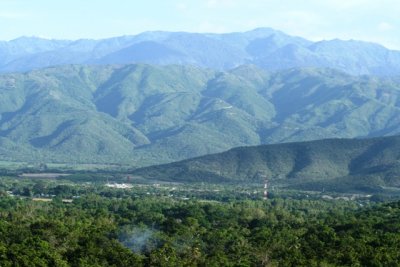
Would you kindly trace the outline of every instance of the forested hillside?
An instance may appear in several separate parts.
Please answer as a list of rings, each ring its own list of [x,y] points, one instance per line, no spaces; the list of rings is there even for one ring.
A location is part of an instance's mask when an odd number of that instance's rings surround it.
[[[221,72],[193,67],[176,66],[126,65],[116,66],[69,66],[30,72],[23,74],[4,74],[0,76],[0,158],[17,161],[120,163],[141,166],[173,161],[227,150],[237,146],[319,139],[333,137],[366,137],[396,134],[400,132],[400,81],[396,78],[355,77],[329,69],[297,69],[275,72],[268,72],[251,65],[243,66],[227,72]]]
[[[152,179],[188,182],[186,181],[230,182],[263,183],[267,177],[272,185],[281,186],[287,186],[298,189],[322,191],[326,190],[346,192],[379,192],[391,187],[398,188],[400,184],[400,136],[365,139],[332,139],[316,141],[236,148],[223,153],[205,156],[169,164],[144,168],[134,171],[136,175]]]

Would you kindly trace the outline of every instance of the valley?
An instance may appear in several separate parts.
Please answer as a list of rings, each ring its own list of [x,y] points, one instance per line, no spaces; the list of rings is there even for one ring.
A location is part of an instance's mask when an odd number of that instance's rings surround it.
[[[367,1],[325,1],[314,3],[316,12],[305,12],[311,2],[278,6],[269,1],[147,1],[106,5],[106,1],[64,2],[50,3],[15,0],[0,2],[0,23],[7,29],[0,34],[7,36],[22,27],[29,35],[0,42],[0,266],[120,267],[143,266],[187,267],[230,266],[400,266],[400,52],[370,41],[380,40],[390,47],[399,47],[396,23],[382,15],[396,11],[396,3],[372,4]],[[248,27],[268,21],[277,21],[292,34],[266,27],[229,32],[225,29]],[[31,34],[50,25],[62,38],[35,37]],[[385,6],[391,7],[377,16],[361,15],[363,26],[356,25],[357,17],[371,7],[377,10]],[[231,10],[235,25],[225,28],[223,16]],[[188,25],[199,32],[176,31],[176,25]],[[252,14],[246,20],[240,19],[241,13]],[[363,41],[348,39],[356,33]],[[174,27],[168,27],[168,21],[177,19]],[[307,33],[308,38],[296,36],[300,32]],[[341,39],[330,37],[342,31]],[[94,10],[106,6],[101,12],[93,15]],[[328,19],[334,13],[334,21]]]
[[[130,188],[107,187],[103,176],[96,175],[88,180],[79,180],[72,175],[51,179],[33,179],[2,176],[0,180],[0,229],[2,234],[0,238],[0,265],[5,266],[15,264],[41,266],[78,266],[95,262],[101,266],[116,264],[120,266],[184,266],[191,264],[202,266],[240,264],[247,266],[269,265],[278,266],[300,265],[305,266],[322,264],[339,265],[367,265],[373,262],[382,264],[395,265],[400,256],[398,251],[399,204],[394,198],[368,195],[350,195],[321,192],[300,192],[296,190],[272,190],[267,199],[263,199],[263,186],[195,184],[172,183],[140,184],[133,182]],[[115,183],[124,182],[117,177]],[[373,253],[377,248],[381,253]]]

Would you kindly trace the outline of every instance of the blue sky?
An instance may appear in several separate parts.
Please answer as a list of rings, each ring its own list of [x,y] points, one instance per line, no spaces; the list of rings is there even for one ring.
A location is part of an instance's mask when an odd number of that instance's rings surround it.
[[[393,49],[400,49],[400,0],[394,0],[239,0],[86,0],[0,0],[0,40],[8,40],[23,36],[39,36],[48,38],[65,39],[93,38],[97,39],[115,36],[136,34],[140,32],[151,30],[185,31],[196,32],[221,32],[244,31],[259,27],[271,27],[293,35],[297,35],[313,40],[332,39],[336,38],[345,39],[354,39],[377,42]]]

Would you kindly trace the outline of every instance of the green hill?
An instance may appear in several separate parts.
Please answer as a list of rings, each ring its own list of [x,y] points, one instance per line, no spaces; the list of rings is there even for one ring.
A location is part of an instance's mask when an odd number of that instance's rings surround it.
[[[134,65],[86,66],[66,66],[29,72],[0,75],[0,159],[16,161],[84,163],[121,163],[136,166],[144,166],[170,162],[207,154],[225,151],[233,147],[328,138],[373,137],[400,133],[400,81],[396,78],[357,77],[328,69],[294,69],[276,72],[269,72],[252,65],[242,66],[230,71],[224,72],[187,66],[156,66],[139,64]]]
[[[400,136],[366,139],[329,139],[323,140],[236,148],[223,153],[204,156],[179,162],[139,169],[133,174],[151,179],[186,182],[190,181],[233,182],[263,183],[266,176],[273,185],[284,185],[299,189],[320,190],[376,192],[388,187],[400,188]]]

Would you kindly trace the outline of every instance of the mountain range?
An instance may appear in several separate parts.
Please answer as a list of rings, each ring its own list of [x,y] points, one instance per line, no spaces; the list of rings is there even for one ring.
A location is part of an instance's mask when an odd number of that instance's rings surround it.
[[[314,141],[244,147],[235,148],[226,152],[215,154],[163,165],[148,167],[136,170],[134,174],[143,178],[157,180],[185,182],[189,181],[202,182],[242,182],[263,184],[267,177],[271,186],[287,186],[298,189],[344,192],[367,192],[372,193],[394,190],[400,186],[400,136],[393,136],[365,139],[329,139]]]
[[[144,166],[175,161],[197,156],[225,151],[233,147],[339,137],[369,137],[400,134],[400,79],[395,77],[353,76],[337,70],[316,68],[302,68],[274,71],[269,71],[254,65],[244,65],[228,71],[220,71],[192,66],[173,65],[163,66],[143,64],[97,66],[72,65],[49,68],[23,73],[0,74],[0,159],[20,161],[84,163],[121,163],[137,166]]]
[[[245,64],[254,64],[266,70],[280,70],[305,67],[332,68],[354,75],[372,75],[387,76],[400,75],[400,52],[387,49],[379,44],[351,40],[345,41],[336,39],[334,40],[313,42],[300,37],[291,36],[279,31],[268,28],[259,28],[251,31],[221,34],[193,33],[181,32],[146,32],[136,35],[119,37],[97,40],[86,39],[74,40],[51,40],[34,37],[23,37],[13,40],[0,42],[0,72],[21,72],[53,66],[73,64],[86,64],[95,65],[144,63],[160,65],[178,64],[183,65],[189,65],[222,71],[232,69]]]

